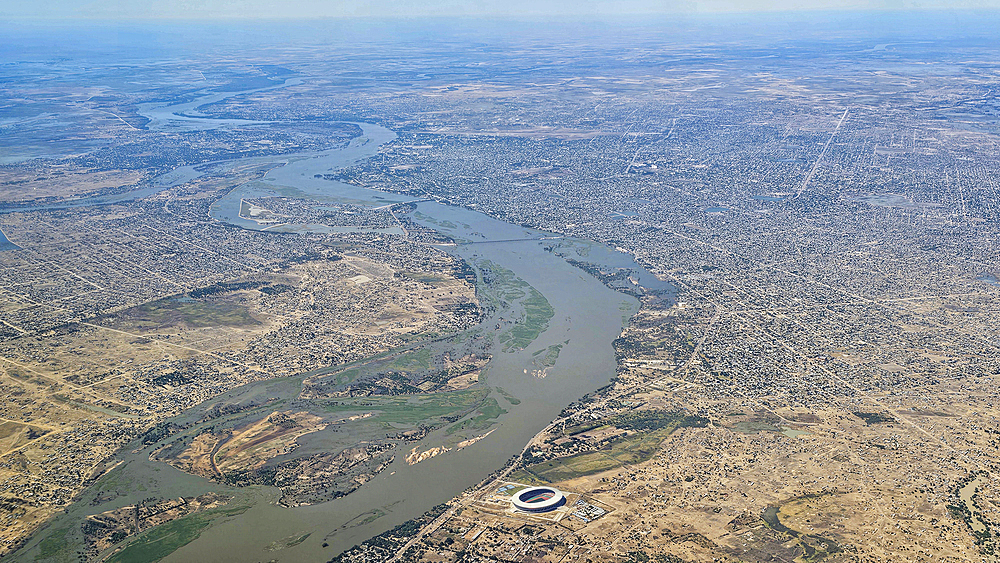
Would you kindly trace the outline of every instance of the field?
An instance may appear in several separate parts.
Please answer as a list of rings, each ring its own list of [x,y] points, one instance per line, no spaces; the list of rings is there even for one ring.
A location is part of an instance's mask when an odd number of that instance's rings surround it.
[[[542,483],[559,483],[625,466],[636,465],[647,461],[655,455],[663,441],[680,427],[704,425],[707,421],[694,419],[680,414],[664,413],[656,417],[655,429],[639,431],[598,443],[597,450],[553,459],[529,465],[510,476],[515,481]],[[610,424],[592,424],[568,428],[567,432],[578,434],[585,433],[599,435],[604,431],[613,430],[624,431],[631,430],[638,425],[630,424],[627,417],[621,417]]]
[[[68,527],[55,531],[40,543],[39,557],[43,559],[47,559],[56,561],[60,563],[73,561],[73,558],[66,551],[68,544],[66,540],[66,536],[69,531]]]
[[[197,538],[210,523],[209,519],[202,515],[192,515],[166,523],[153,529],[140,536],[138,540],[131,543],[125,548],[108,558],[108,563],[140,563],[159,560]]]
[[[431,350],[428,348],[423,348],[418,350],[401,355],[392,360],[390,367],[398,370],[412,372],[431,369]]]
[[[172,297],[145,304],[122,313],[123,317],[138,330],[149,329],[158,329],[179,325],[193,328],[216,327],[242,327],[262,324],[253,317],[246,306],[224,299],[194,299],[187,297]]]
[[[327,412],[335,413],[348,412],[371,412],[375,413],[371,420],[392,425],[441,424],[445,417],[453,417],[466,413],[483,404],[489,392],[487,389],[470,389],[453,392],[421,395],[386,397],[371,397],[348,399],[327,403],[323,406]]]

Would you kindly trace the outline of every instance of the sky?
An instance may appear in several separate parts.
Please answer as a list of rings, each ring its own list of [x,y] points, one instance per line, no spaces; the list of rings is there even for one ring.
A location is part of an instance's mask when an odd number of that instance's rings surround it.
[[[0,0],[0,19],[57,20],[100,19],[112,20],[131,19],[149,20],[314,18],[466,16],[475,17],[591,16],[639,14],[760,12],[839,10],[859,11],[872,10],[956,10],[979,9],[1000,10],[1000,0]]]

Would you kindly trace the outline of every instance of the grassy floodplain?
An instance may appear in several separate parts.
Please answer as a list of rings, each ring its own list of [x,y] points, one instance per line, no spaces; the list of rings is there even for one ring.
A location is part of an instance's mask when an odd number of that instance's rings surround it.
[[[704,426],[708,420],[676,413],[658,413],[651,416],[647,413],[638,413],[634,415],[621,415],[608,424],[584,424],[567,427],[565,434],[569,436],[586,432],[596,432],[607,429],[635,430],[635,433],[610,440],[597,450],[548,460],[532,464],[512,475],[512,481],[555,483],[602,472],[613,468],[645,462],[653,457],[663,440],[679,428],[687,426]]]

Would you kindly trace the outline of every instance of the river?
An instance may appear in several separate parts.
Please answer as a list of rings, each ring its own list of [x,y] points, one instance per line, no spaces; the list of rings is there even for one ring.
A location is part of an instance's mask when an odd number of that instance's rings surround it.
[[[244,514],[217,521],[196,539],[169,555],[164,561],[324,561],[350,547],[418,515],[470,487],[501,466],[572,401],[609,383],[617,368],[612,343],[639,305],[634,297],[609,288],[557,254],[607,268],[629,267],[638,282],[662,291],[666,286],[625,254],[588,240],[570,239],[497,220],[473,210],[429,201],[418,201],[414,219],[452,237],[459,244],[443,247],[473,265],[494,264],[505,268],[541,293],[555,311],[544,331],[524,350],[503,353],[495,344],[486,383],[495,397],[499,388],[521,400],[516,404],[506,404],[491,434],[472,446],[454,450],[411,466],[399,450],[392,465],[350,495],[319,504],[291,509],[275,505],[280,493],[272,487],[232,488],[181,472],[168,465],[148,460],[151,451],[168,440],[143,448],[134,443],[117,457],[122,463],[111,475],[132,492],[104,502],[92,502],[97,492],[90,490],[17,553],[25,559],[38,555],[38,546],[47,534],[67,528],[72,531],[88,515],[125,506],[145,498],[191,496],[211,491],[235,495],[234,502],[252,505]],[[266,227],[239,217],[241,199],[272,194],[374,206],[416,201],[407,196],[366,189],[316,177],[354,164],[375,154],[379,146],[396,138],[393,132],[379,125],[359,123],[363,133],[345,146],[325,151],[231,161],[233,166],[251,162],[275,164],[262,180],[239,185],[210,208],[213,219],[260,231]],[[298,391],[302,377],[257,382],[227,393],[226,402],[250,401],[256,398],[292,398]],[[211,119],[195,113],[200,104],[191,102],[150,112],[151,126],[194,127]],[[157,179],[152,186],[89,204],[134,200],[195,178],[202,174],[188,165]],[[560,344],[564,347],[543,378],[532,376],[533,351]],[[423,451],[447,441],[442,428],[407,446]],[[285,230],[322,233],[327,226],[286,225]],[[205,404],[177,418],[180,423],[197,419]],[[285,540],[306,537],[297,543]]]

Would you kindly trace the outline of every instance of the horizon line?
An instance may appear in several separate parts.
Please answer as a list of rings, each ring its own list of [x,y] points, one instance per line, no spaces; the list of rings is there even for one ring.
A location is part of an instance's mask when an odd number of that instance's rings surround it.
[[[123,23],[127,22],[144,23],[205,23],[225,21],[230,22],[306,21],[313,22],[320,20],[431,20],[452,19],[522,21],[545,19],[554,21],[597,20],[609,21],[638,16],[683,16],[687,17],[809,15],[836,14],[911,14],[930,13],[977,14],[989,13],[1000,15],[1000,7],[958,7],[930,6],[901,8],[889,7],[842,8],[820,7],[815,8],[730,10],[640,10],[622,12],[606,12],[598,11],[587,13],[543,12],[512,14],[508,12],[491,12],[472,14],[459,13],[447,14],[424,13],[404,14],[338,14],[296,15],[284,16],[271,14],[263,15],[213,14],[190,17],[177,17],[160,15],[112,17],[105,15],[82,15],[45,17],[7,14],[0,10],[0,15],[4,20],[0,25],[15,23],[65,23],[84,22]]]

